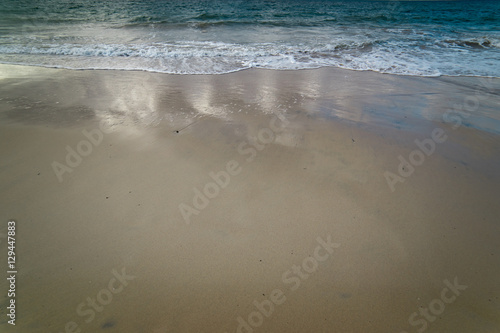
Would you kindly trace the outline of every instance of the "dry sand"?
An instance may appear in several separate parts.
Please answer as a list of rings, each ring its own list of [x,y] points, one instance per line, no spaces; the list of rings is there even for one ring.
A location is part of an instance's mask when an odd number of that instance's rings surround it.
[[[1,65],[0,70],[0,267],[7,268],[7,220],[17,221],[16,248],[17,267],[16,326],[9,325],[5,314],[8,296],[1,296],[1,332],[357,332],[500,332],[500,204],[500,79],[456,78],[422,78],[328,69],[289,71],[251,70],[223,75],[175,75],[112,71],[77,71]],[[411,175],[398,176],[399,156],[409,159],[419,163]],[[225,170],[220,179],[225,188],[215,187],[211,174]],[[419,152],[415,139],[427,142],[429,156]],[[392,192],[386,179],[387,171],[398,177]],[[318,237],[338,244],[330,248],[318,247]],[[66,161],[69,150],[79,151],[87,156],[73,157]],[[8,286],[4,278],[0,284],[1,295],[7,295]],[[206,185],[210,198],[198,198]],[[413,167],[406,165],[401,173],[410,173]],[[455,283],[463,287],[453,290],[447,285]],[[259,313],[254,301],[265,306]],[[124,283],[115,278],[125,272]]]

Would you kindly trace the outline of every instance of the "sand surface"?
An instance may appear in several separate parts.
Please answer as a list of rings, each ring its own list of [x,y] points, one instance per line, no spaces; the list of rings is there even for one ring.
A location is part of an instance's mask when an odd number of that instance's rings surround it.
[[[0,267],[7,267],[7,220],[17,222],[16,247],[17,267],[16,326],[8,325],[6,313],[8,282],[1,281],[0,332],[354,332],[500,332],[500,93],[500,79],[408,77],[329,69],[290,71],[252,70],[222,75],[174,75],[116,71],[79,71],[0,65]],[[400,166],[400,157],[415,164]]]

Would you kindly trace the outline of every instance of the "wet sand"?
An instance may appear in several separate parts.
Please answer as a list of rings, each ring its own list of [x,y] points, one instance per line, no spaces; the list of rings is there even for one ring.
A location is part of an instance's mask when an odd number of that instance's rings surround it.
[[[500,332],[500,231],[498,198],[500,193],[500,79],[411,77],[331,69],[288,71],[252,70],[222,75],[174,75],[116,71],[76,71],[0,65],[0,251],[0,266],[7,267],[6,225],[11,218],[17,222],[16,247],[17,267],[16,326],[9,325],[5,310],[9,298],[1,296],[0,331],[11,332],[417,332]],[[9,288],[5,279],[0,284],[3,296]]]

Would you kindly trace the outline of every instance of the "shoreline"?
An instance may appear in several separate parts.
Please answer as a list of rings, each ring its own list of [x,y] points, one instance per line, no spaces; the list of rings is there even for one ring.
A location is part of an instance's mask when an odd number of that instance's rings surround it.
[[[281,69],[257,67],[253,67],[238,69],[233,71],[221,73],[176,73],[166,72],[144,69],[130,69],[110,68],[106,69],[100,68],[72,68],[66,67],[48,66],[36,64],[14,63],[0,62],[0,65],[12,66],[31,67],[50,69],[54,69],[74,71],[114,71],[137,72],[143,72],[156,74],[177,75],[181,76],[186,75],[192,75],[196,76],[201,75],[226,75],[251,70],[289,71],[292,72],[296,71],[329,69],[346,71],[375,73],[379,74],[409,77],[434,78],[448,77],[451,78],[477,78],[500,79],[500,76],[463,75],[447,75],[449,74],[429,75],[403,74],[382,72],[370,69],[366,70],[362,69],[355,69],[330,66],[324,66],[307,68],[289,69]]]
[[[0,153],[3,157],[0,176],[0,221],[16,220],[19,263],[16,328],[32,332],[62,331],[159,332],[234,332],[238,331],[271,332],[341,331],[350,332],[409,332],[426,327],[427,332],[466,332],[500,329],[498,218],[500,151],[499,79],[412,77],[335,69],[281,71],[253,69],[222,75],[180,75],[114,70],[72,70],[0,65]],[[0,327],[8,326],[5,315]]]

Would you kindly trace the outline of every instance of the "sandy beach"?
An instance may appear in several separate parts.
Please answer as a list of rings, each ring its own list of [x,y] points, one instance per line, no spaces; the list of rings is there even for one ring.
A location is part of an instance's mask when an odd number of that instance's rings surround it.
[[[474,77],[416,77],[327,68],[289,71],[254,69],[219,75],[180,75],[114,70],[72,70],[0,65],[0,267],[7,267],[7,221],[16,221],[16,326],[9,325],[7,295],[0,298],[0,332],[153,332],[354,332],[500,332],[500,204],[500,80]],[[2,296],[10,287],[4,278],[0,284]]]

